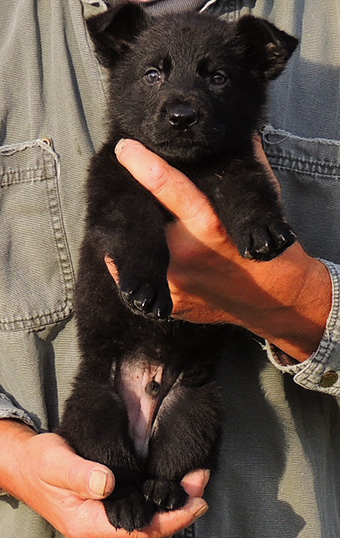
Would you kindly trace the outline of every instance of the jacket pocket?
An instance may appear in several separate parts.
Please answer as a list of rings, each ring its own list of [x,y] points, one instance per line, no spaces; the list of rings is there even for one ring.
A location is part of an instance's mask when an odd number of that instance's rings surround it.
[[[60,164],[59,157],[54,150],[51,139],[41,139],[0,148],[0,330],[18,330],[22,329],[35,330],[59,321],[71,314],[73,301],[74,277],[63,224],[58,191]]]
[[[281,185],[284,208],[287,219],[292,226],[300,241],[311,255],[340,263],[340,142],[335,140],[302,138],[266,125],[262,131],[264,148],[270,163]]]

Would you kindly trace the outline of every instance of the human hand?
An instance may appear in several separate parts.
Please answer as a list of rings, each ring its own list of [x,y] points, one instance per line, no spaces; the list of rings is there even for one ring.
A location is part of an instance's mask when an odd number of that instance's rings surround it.
[[[110,470],[101,464],[83,459],[75,454],[61,437],[55,434],[36,434],[26,426],[10,420],[1,420],[0,425],[0,447],[2,455],[0,485],[3,489],[24,502],[40,514],[67,538],[159,538],[172,535],[180,529],[188,526],[207,509],[206,502],[199,498],[203,493],[208,477],[207,473],[200,471],[188,474],[183,480],[183,486],[191,497],[187,504],[181,510],[155,515],[149,528],[131,533],[112,527],[108,521],[103,504],[98,501],[110,494],[114,487],[114,477]]]
[[[277,258],[267,262],[257,262],[241,257],[215,213],[209,201],[189,179],[136,141],[124,140],[117,145],[116,152],[118,161],[173,214],[176,220],[167,227],[167,239],[170,252],[170,264],[168,272],[168,280],[174,306],[172,316],[201,323],[222,322],[240,325],[265,338],[298,360],[305,360],[316,348],[324,330],[331,303],[331,288],[328,270],[321,262],[307,255],[298,242],[293,245]],[[117,278],[113,260],[106,258],[106,262],[112,275]],[[257,145],[257,158],[264,159],[264,154]],[[270,178],[275,181],[273,173]]]

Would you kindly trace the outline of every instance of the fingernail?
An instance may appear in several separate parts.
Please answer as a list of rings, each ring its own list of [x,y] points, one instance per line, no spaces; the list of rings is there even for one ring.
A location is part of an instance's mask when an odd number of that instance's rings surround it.
[[[107,478],[108,474],[103,471],[99,470],[94,470],[91,474],[89,481],[89,489],[94,495],[99,496],[104,496],[105,494],[106,486],[107,482]]]
[[[194,515],[195,519],[197,519],[201,517],[208,511],[209,507],[207,504],[208,503],[203,503],[200,508],[196,511]]]
[[[120,139],[114,149],[114,151],[117,157],[121,151],[124,147],[126,143],[126,139]]]

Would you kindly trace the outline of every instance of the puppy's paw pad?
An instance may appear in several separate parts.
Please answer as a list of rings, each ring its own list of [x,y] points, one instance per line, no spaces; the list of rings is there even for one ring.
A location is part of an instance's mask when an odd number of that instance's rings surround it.
[[[151,501],[157,506],[159,511],[167,511],[179,509],[186,503],[188,496],[182,486],[178,482],[152,479],[148,479],[143,486],[143,492],[146,500]]]

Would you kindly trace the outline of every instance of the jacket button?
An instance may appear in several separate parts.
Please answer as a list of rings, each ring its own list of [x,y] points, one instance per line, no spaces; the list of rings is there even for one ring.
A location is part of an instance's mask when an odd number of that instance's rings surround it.
[[[327,372],[321,376],[319,383],[320,386],[324,388],[331,387],[337,382],[338,378],[339,377],[337,372],[333,371],[329,371]]]
[[[47,145],[51,147],[52,147],[53,143],[52,139],[48,137],[45,137],[41,139],[42,142]]]

